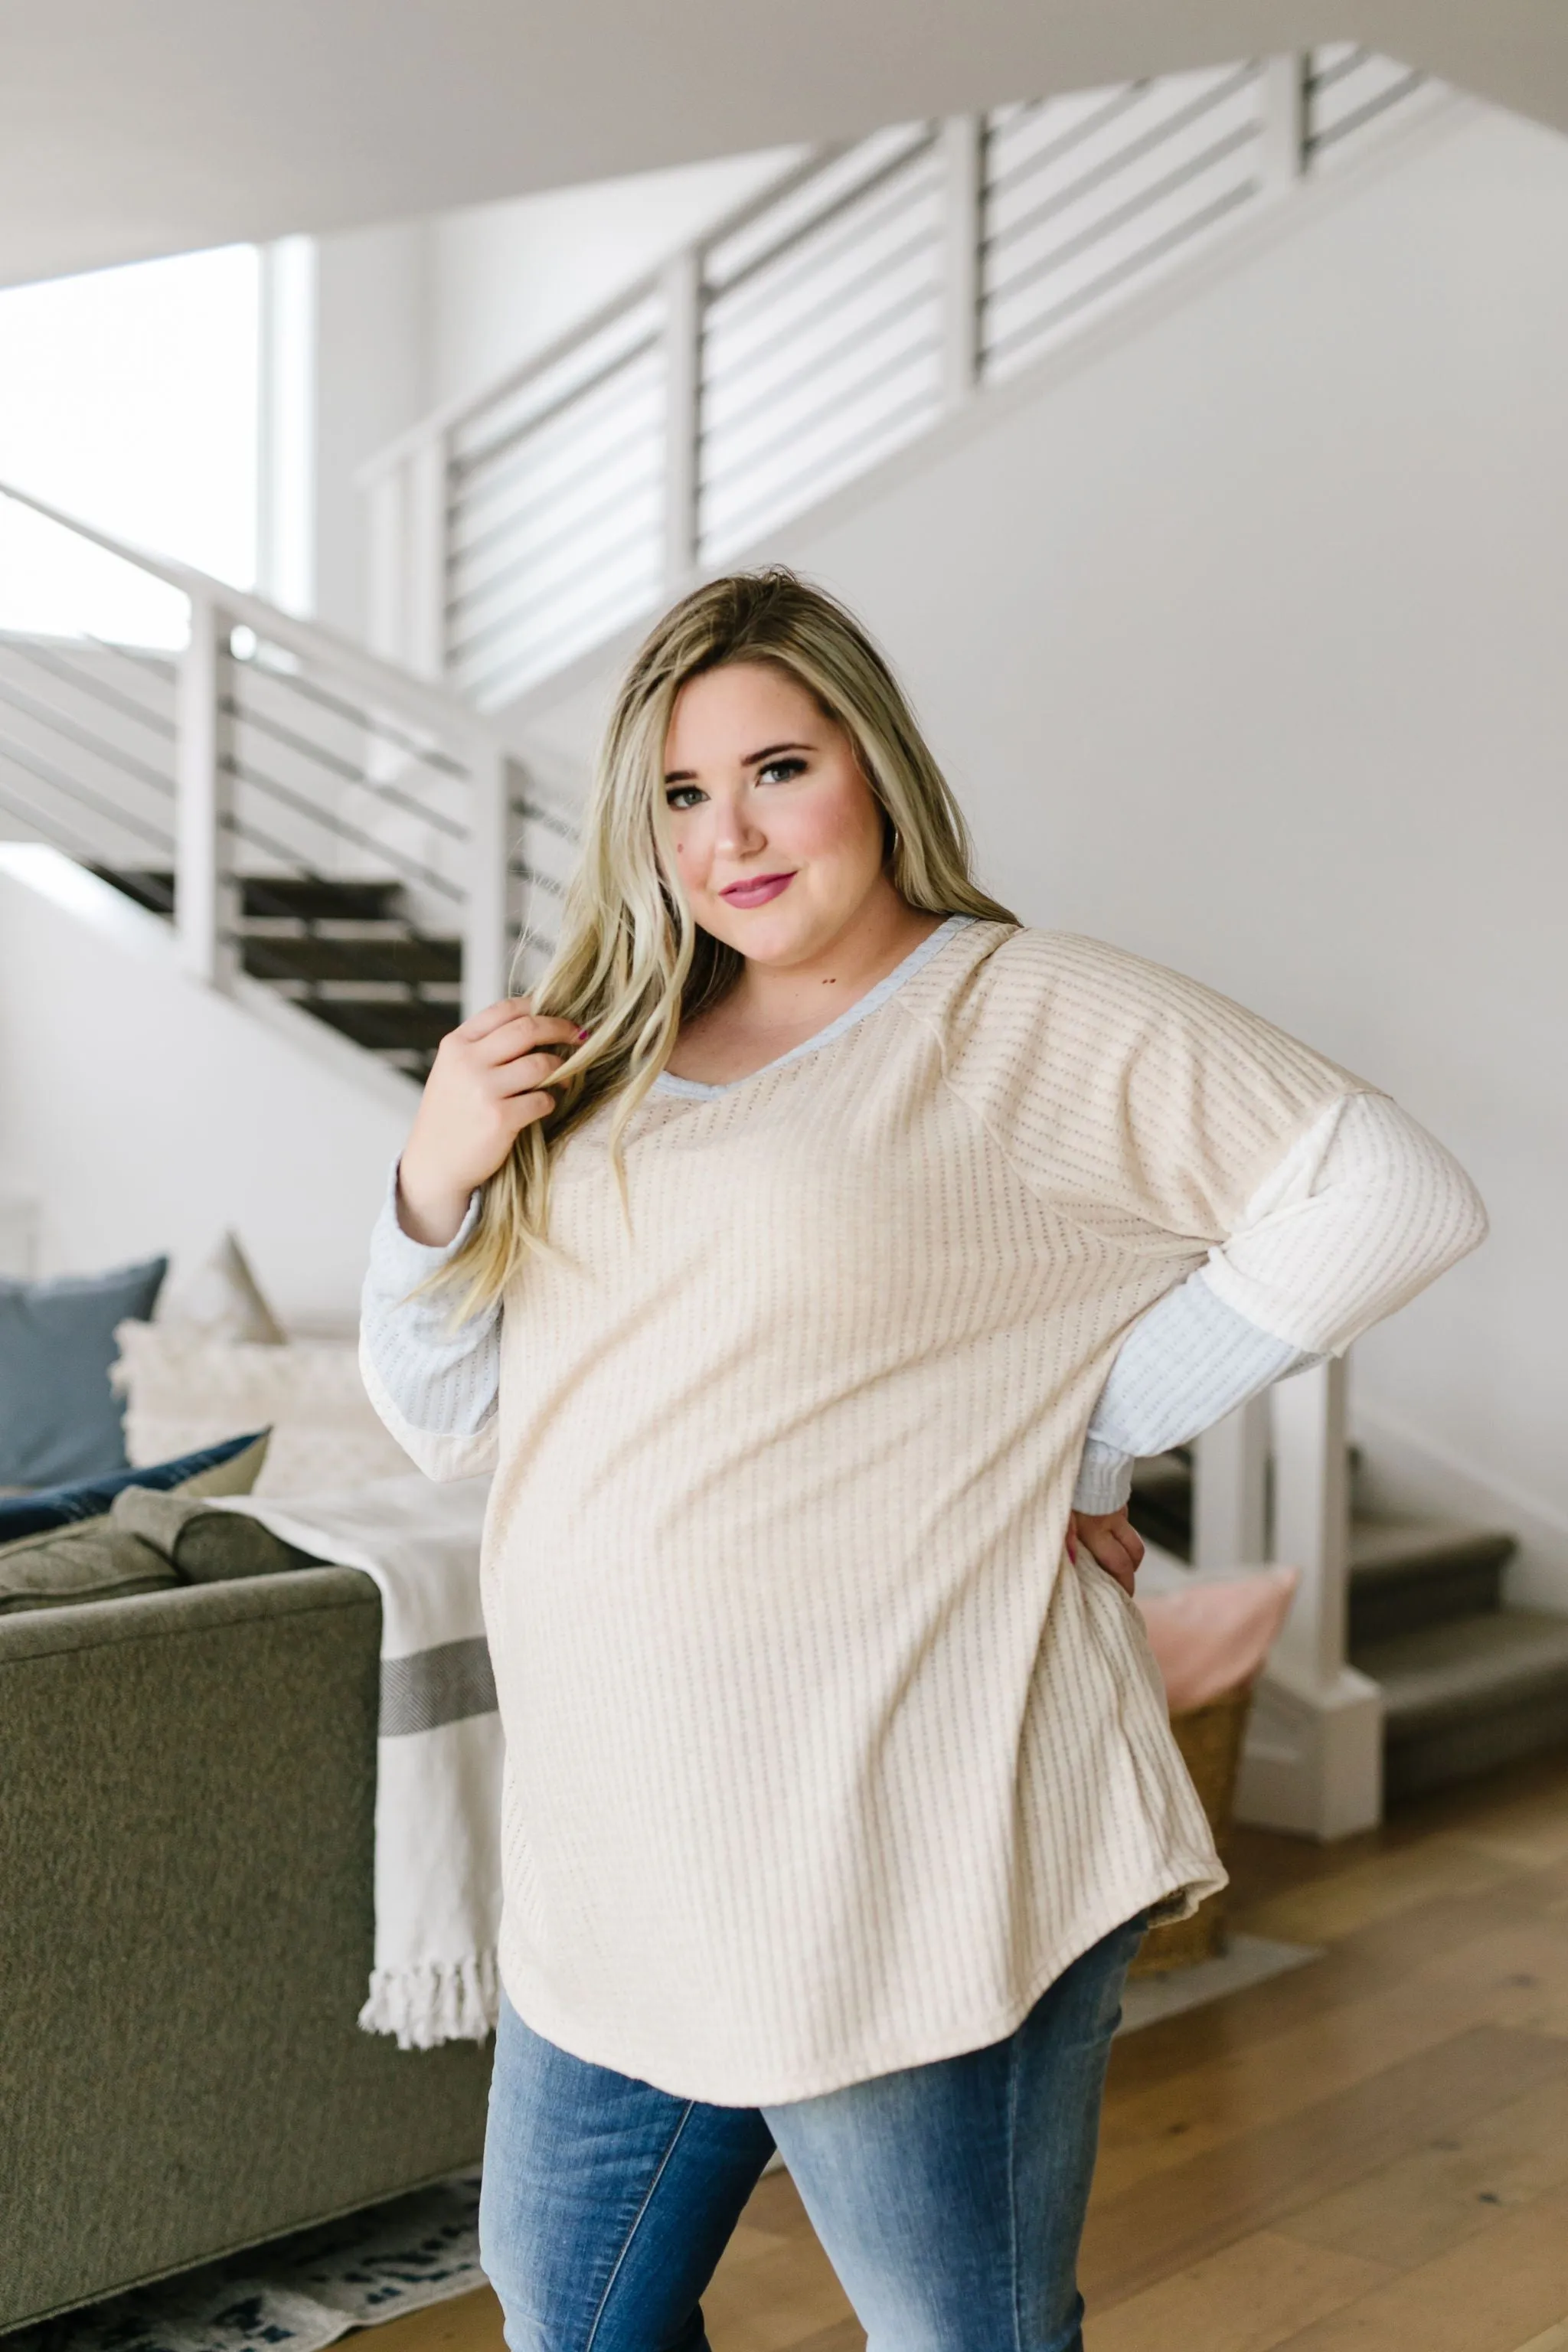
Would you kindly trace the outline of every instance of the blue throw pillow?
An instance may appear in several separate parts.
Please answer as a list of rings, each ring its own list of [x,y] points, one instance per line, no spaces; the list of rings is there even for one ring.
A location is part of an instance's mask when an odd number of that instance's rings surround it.
[[[0,1498],[0,1548],[65,1525],[107,1514],[116,1495],[132,1486],[167,1492],[229,1462],[257,1444],[264,1433],[258,1432],[230,1439],[177,1459],[72,1485],[63,1485],[14,1497]]]
[[[110,1387],[109,1371],[115,1356],[114,1328],[124,1319],[149,1320],[169,1261],[162,1257],[98,1276],[31,1282],[0,1278],[0,1486],[42,1487],[98,1478],[126,1468],[121,1403]]]

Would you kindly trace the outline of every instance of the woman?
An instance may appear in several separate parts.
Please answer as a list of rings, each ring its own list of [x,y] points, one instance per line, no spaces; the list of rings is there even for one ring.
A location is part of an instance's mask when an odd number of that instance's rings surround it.
[[[433,1476],[496,1469],[485,1547],[486,1616],[507,1740],[503,1981],[480,2234],[514,2352],[680,2352],[705,2345],[699,2295],[775,2141],[876,2352],[1065,2352],[1080,2342],[1075,2263],[1122,1977],[1149,1918],[1184,1916],[1225,1877],[1173,1742],[1131,1590],[1142,1548],[1125,1516],[1131,1455],[1183,1441],[1281,1374],[1343,1346],[1482,1238],[1482,1209],[1454,1161],[1383,1095],[1203,987],[1094,942],[1026,929],[972,880],[963,823],[892,677],[853,620],[827,597],[777,571],[702,587],[660,622],[633,663],[615,710],[559,950],[533,996],[474,1016],[443,1043],[376,1234],[364,1307],[365,1378],[388,1425]]]

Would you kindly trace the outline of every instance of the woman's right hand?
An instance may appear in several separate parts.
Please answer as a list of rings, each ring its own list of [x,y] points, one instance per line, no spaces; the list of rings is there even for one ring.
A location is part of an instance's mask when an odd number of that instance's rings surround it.
[[[518,1134],[554,1107],[550,1088],[563,1055],[581,1042],[577,1026],[563,1018],[534,1016],[527,1000],[508,999],[478,1013],[442,1038],[399,1166],[397,1195],[398,1222],[413,1240],[442,1247],[454,1238],[467,1213],[471,1192],[501,1168]]]

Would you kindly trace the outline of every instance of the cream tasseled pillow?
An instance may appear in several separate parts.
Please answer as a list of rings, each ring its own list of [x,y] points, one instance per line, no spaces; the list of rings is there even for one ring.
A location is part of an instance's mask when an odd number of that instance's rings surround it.
[[[378,1420],[364,1391],[353,1342],[297,1341],[282,1345],[232,1341],[176,1326],[125,1321],[116,1332],[121,1352],[110,1381],[126,1400],[126,1447],[133,1466],[161,1461],[247,1430],[269,1425],[272,1433],[267,1461],[256,1492],[277,1496],[408,1474],[408,1460]]]
[[[200,1331],[214,1339],[277,1346],[286,1345],[287,1337],[260,1288],[236,1234],[226,1230],[200,1265],[188,1270],[177,1265],[173,1279],[166,1283],[152,1318],[162,1327]]]

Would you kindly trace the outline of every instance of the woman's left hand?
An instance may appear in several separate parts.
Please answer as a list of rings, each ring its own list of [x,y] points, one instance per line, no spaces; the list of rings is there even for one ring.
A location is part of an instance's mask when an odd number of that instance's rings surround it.
[[[1081,1548],[1117,1580],[1131,1598],[1133,1594],[1135,1576],[1144,1554],[1144,1543],[1131,1524],[1126,1509],[1108,1514],[1070,1513],[1067,1538],[1069,1558],[1075,1560]]]

